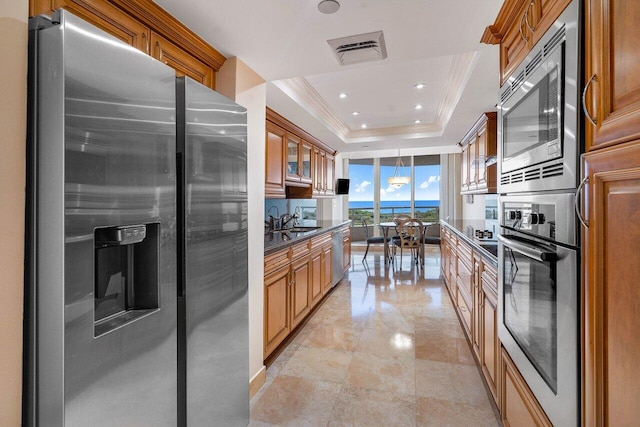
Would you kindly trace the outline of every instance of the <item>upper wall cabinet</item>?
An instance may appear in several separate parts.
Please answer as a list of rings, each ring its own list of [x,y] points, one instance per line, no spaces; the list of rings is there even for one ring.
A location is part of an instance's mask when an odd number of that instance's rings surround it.
[[[151,0],[30,0],[30,16],[49,14],[56,9],[64,8],[114,36],[161,61],[175,69],[178,76],[186,75],[207,86],[215,89],[215,75],[226,59],[211,46]]]
[[[335,195],[334,186],[335,152],[318,140],[283,117],[267,108],[265,194],[267,198],[313,198],[331,197]]]
[[[637,20],[640,15],[640,4],[635,1],[592,0],[586,2],[586,48],[584,102],[587,151],[635,140],[640,138],[640,57],[639,53],[640,27]]]
[[[494,112],[483,113],[465,136],[460,143],[462,147],[461,178],[461,193],[466,194],[491,193],[495,193],[497,189],[497,171],[496,166],[497,144],[497,114]]]
[[[266,126],[265,157],[265,196],[268,198],[285,198],[285,157],[286,131],[276,125],[267,121]]]
[[[506,0],[503,5],[494,23],[486,28],[481,40],[484,44],[500,44],[500,84],[503,84],[559,16],[566,7],[570,4],[571,0]]]

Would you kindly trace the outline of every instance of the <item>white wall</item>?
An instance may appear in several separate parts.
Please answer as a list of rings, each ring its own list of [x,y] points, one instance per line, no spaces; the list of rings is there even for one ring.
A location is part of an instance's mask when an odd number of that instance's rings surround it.
[[[0,305],[0,426],[19,426],[21,422],[23,285],[25,174],[26,101],[27,35],[28,0],[2,1],[0,21],[0,57],[2,61],[0,68],[0,128],[2,132],[2,155],[0,159],[0,231],[2,235],[0,242],[0,264],[2,296]]]
[[[265,165],[265,131],[266,109],[266,82],[238,58],[229,58],[218,73],[216,80],[216,90],[248,109],[248,223],[249,247],[248,251],[249,269],[249,342],[250,378],[256,376],[264,368],[263,361],[263,298],[264,276],[264,224],[263,219],[265,198],[264,187]]]

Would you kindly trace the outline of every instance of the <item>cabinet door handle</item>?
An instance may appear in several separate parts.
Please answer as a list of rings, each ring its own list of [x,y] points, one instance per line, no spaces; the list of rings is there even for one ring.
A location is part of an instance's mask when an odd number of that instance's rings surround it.
[[[145,53],[150,54],[149,49],[149,43],[148,39],[146,35],[147,34],[143,32],[141,35],[143,42],[145,46]]]
[[[528,29],[533,33],[534,31],[534,27],[529,24],[528,15],[531,8],[534,4],[534,1],[532,0],[526,10],[524,16],[524,21]]]
[[[580,222],[585,228],[589,228],[588,224],[588,220],[584,219],[581,211],[580,202],[580,196],[582,192],[582,189],[588,181],[589,177],[585,176],[580,183],[576,191],[574,199],[574,208],[577,216]]]
[[[524,22],[523,22],[525,18],[526,14],[522,16],[520,24],[519,31],[521,38],[526,42],[524,43],[528,43],[528,37],[525,36],[523,32],[523,28]]]
[[[586,95],[588,90],[590,86],[593,82],[597,82],[597,75],[594,73],[589,80],[585,86],[582,93],[582,105],[583,111],[588,121],[595,127],[597,127],[597,116],[593,118],[589,112],[586,103]]]

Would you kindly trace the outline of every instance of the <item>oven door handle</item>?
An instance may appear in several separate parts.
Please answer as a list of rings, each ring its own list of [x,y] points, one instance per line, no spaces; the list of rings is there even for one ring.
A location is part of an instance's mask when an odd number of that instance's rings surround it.
[[[499,235],[498,234],[498,239],[504,244],[513,250],[532,259],[543,262],[555,261],[557,257],[556,253],[538,245],[526,243]]]

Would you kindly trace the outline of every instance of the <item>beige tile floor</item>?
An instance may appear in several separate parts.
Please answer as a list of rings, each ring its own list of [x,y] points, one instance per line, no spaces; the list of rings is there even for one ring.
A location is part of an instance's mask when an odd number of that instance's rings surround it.
[[[380,251],[369,251],[366,264],[361,261],[365,249],[354,244],[352,264],[348,274],[288,346],[267,370],[267,381],[251,401],[251,426],[500,426],[499,422],[443,283],[439,278],[440,254],[437,247],[427,249],[424,272],[413,266],[406,253],[401,267],[385,269]]]

